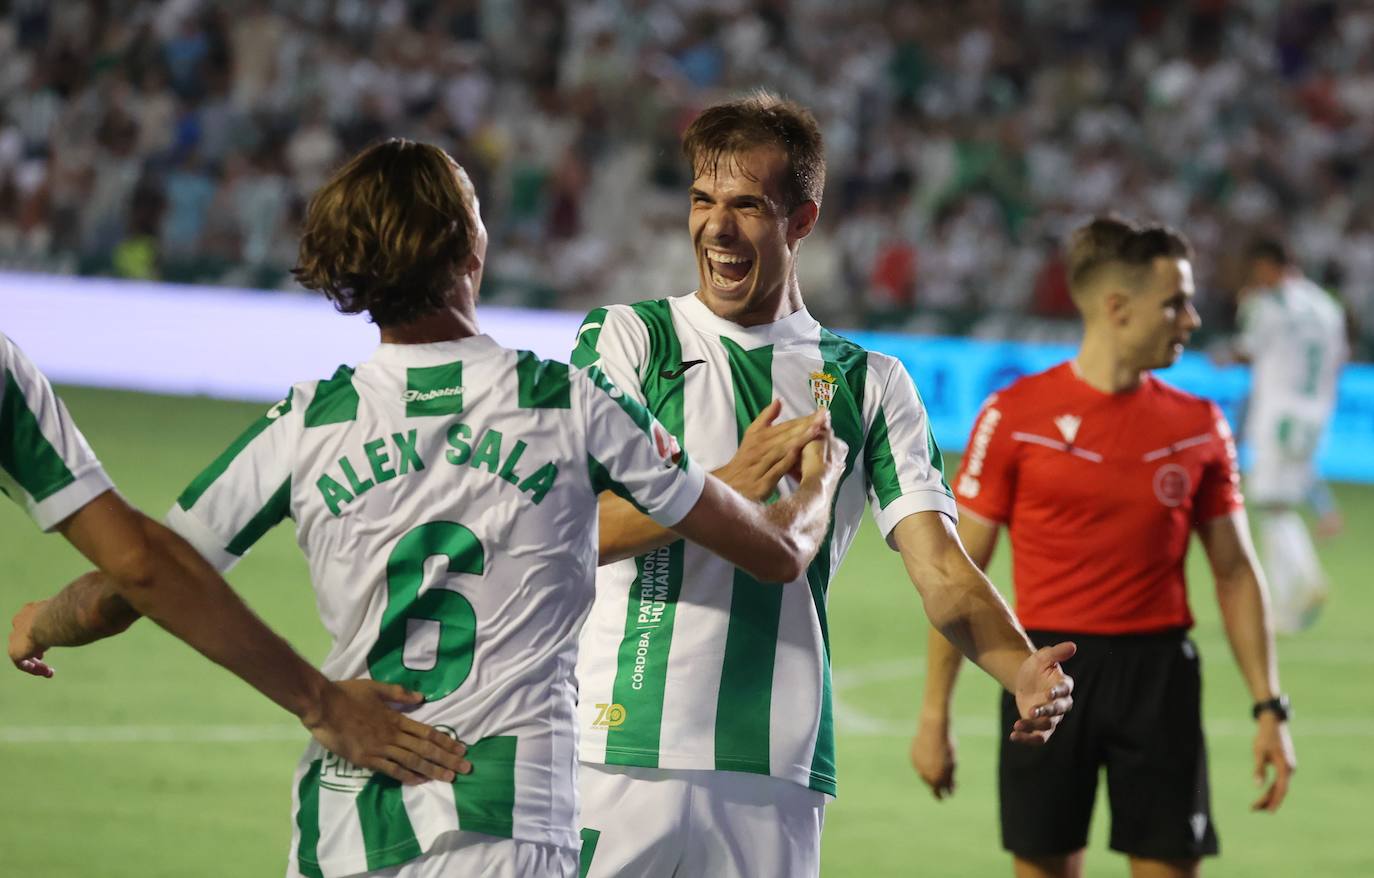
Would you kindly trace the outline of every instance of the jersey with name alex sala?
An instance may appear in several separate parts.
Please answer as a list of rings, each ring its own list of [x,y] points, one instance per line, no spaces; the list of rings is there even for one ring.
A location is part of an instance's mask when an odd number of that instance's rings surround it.
[[[836,783],[830,655],[826,608],[828,586],[857,530],[867,497],[884,537],[908,514],[934,510],[954,518],[955,508],[916,388],[899,361],[864,349],[822,328],[804,309],[771,324],[746,328],[718,317],[694,295],[597,309],[584,321],[573,357],[575,367],[599,366],[629,394],[644,402],[699,464],[710,471],[730,461],[748,424],[775,398],[782,400],[781,420],[804,416],[828,406],[836,434],[848,444],[845,475],[837,493],[830,532],[804,577],[787,584],[761,584],[704,548],[681,541],[598,570],[596,601],[582,638],[578,670],[583,762],[673,769],[714,769],[768,774],[835,795]],[[779,491],[787,494],[796,484],[784,478]]]
[[[1247,438],[1253,440],[1270,430],[1309,433],[1310,445],[1314,447],[1335,405],[1338,375],[1348,353],[1344,314],[1339,304],[1319,286],[1302,276],[1291,276],[1273,288],[1247,296],[1240,309],[1240,345],[1253,364],[1252,394],[1247,416]]]
[[[227,568],[273,525],[290,516],[309,563],[318,609],[334,643],[322,669],[330,679],[369,677],[421,692],[427,700],[409,714],[467,741],[473,772],[452,782],[405,786],[347,763],[311,744],[296,771],[293,857],[303,875],[343,875],[383,868],[421,856],[445,833],[460,830],[576,848],[576,639],[594,595],[597,493],[608,488],[632,499],[663,525],[676,524],[698,501],[706,472],[680,454],[662,426],[599,373],[571,373],[567,365],[501,347],[483,335],[434,345],[385,345],[355,370],[343,366],[327,381],[298,384],[187,488],[168,521],[221,569]]]
[[[44,375],[9,338],[0,333],[0,491],[21,505],[43,530],[50,530],[113,486],[96,457]]]
[[[1242,507],[1234,443],[1224,415],[1215,404],[1147,375],[1136,389],[1112,395],[1098,391],[1080,378],[1070,362],[1018,380],[988,399],[978,417],[954,487],[963,512],[1009,527],[1017,617],[1027,629],[1107,635],[1150,632],[1192,625],[1183,568],[1192,529]]]

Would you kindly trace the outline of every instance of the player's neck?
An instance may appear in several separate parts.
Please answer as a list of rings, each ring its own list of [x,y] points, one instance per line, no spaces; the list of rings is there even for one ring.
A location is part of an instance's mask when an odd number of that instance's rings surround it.
[[[409,323],[380,327],[380,339],[383,344],[427,344],[458,340],[480,334],[480,329],[474,312],[470,310],[454,306]]]
[[[1089,333],[1085,337],[1072,366],[1077,376],[1092,388],[1106,394],[1114,394],[1131,391],[1139,387],[1145,373],[1134,365],[1124,362],[1112,347]]]

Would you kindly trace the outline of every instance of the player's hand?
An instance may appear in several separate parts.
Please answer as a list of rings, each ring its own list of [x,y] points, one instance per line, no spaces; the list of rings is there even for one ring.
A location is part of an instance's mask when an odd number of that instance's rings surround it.
[[[356,765],[382,773],[405,784],[418,784],[432,779],[451,783],[456,773],[469,774],[472,766],[465,758],[466,745],[436,729],[406,717],[391,705],[414,705],[423,702],[423,696],[396,685],[369,680],[349,680],[330,684],[317,717],[303,718],[303,723],[323,746]]]
[[[1291,778],[1297,767],[1295,751],[1287,725],[1271,712],[1265,712],[1260,715],[1254,746],[1255,764],[1255,779],[1258,786],[1269,785],[1252,805],[1252,810],[1276,812],[1285,798]],[[1273,767],[1273,780],[1269,782],[1267,776],[1269,767]]]
[[[1073,679],[1063,672],[1060,663],[1072,657],[1077,649],[1072,642],[1063,642],[1038,650],[1025,660],[1018,671],[1015,696],[1020,718],[1014,723],[1010,738],[1014,742],[1032,745],[1040,745],[1046,743],[1061,719],[1072,707]]]
[[[758,502],[766,501],[773,493],[782,477],[798,467],[804,445],[822,434],[825,429],[813,415],[775,423],[782,407],[780,400],[773,400],[746,429],[733,459],[713,473],[743,495]]]
[[[934,719],[923,716],[918,725],[917,733],[911,741],[909,753],[911,763],[920,777],[929,787],[937,800],[952,795],[955,789],[955,771],[957,763],[957,745],[946,718]]]
[[[803,448],[798,472],[794,474],[799,482],[818,479],[832,488],[842,477],[848,451],[848,445],[832,432],[829,411],[822,409],[811,416],[823,431],[817,437],[807,442]]]
[[[12,621],[12,629],[8,642],[8,651],[10,659],[18,669],[33,675],[48,678],[53,676],[54,672],[52,668],[41,660],[47,648],[34,640],[32,634],[32,625],[38,613],[46,601],[26,603],[16,614]]]

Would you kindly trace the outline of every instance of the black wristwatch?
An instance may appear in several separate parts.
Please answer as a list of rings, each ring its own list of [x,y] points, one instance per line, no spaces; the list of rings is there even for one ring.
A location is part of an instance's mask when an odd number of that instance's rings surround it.
[[[1289,697],[1285,694],[1281,694],[1274,698],[1255,703],[1252,709],[1253,716],[1257,721],[1263,712],[1273,712],[1282,723],[1288,721],[1291,707]]]

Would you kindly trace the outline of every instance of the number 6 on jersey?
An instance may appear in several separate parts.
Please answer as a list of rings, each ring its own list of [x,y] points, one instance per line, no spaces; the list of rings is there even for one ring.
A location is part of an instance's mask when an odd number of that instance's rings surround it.
[[[465,525],[440,520],[415,527],[400,539],[387,560],[387,601],[377,639],[368,655],[368,666],[373,679],[396,684],[423,694],[428,702],[443,698],[461,686],[471,671],[476,634],[476,616],[471,603],[460,593],[444,588],[432,588],[420,595],[426,560],[437,555],[447,558],[447,573],[481,575],[484,571],[484,549],[476,537]],[[403,657],[411,620],[435,622],[440,626],[433,667],[421,670],[408,667]]]

